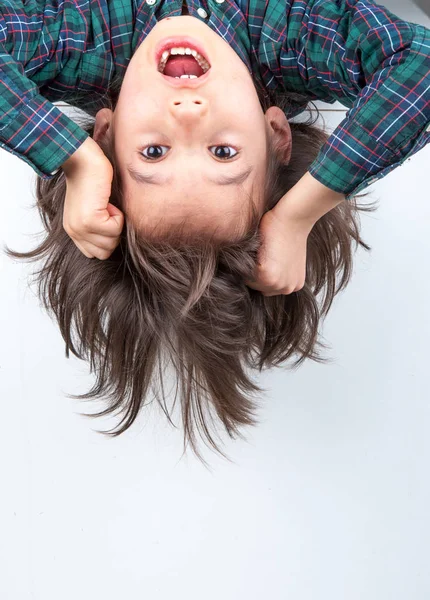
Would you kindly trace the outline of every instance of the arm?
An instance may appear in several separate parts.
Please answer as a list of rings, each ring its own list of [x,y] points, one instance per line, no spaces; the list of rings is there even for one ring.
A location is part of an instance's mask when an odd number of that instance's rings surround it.
[[[325,214],[345,200],[345,195],[334,191],[322,184],[308,172],[295,184],[295,185],[287,194],[283,196],[272,210],[276,212],[281,219],[288,220],[295,220],[297,224],[301,223],[306,230],[310,231],[315,223]]]
[[[63,170],[67,179],[71,179],[84,172],[86,173],[92,170],[98,174],[100,170],[107,171],[107,176],[112,180],[112,168],[111,164],[98,144],[94,139],[88,136],[86,140],[82,144],[62,165]]]
[[[9,44],[7,22],[0,11],[0,147],[17,156],[31,166],[39,176],[45,179],[51,178],[53,172],[59,168],[83,143],[90,136],[57,107],[38,93],[38,87],[25,73],[24,66],[6,51]],[[26,47],[26,34],[22,34],[22,47]],[[16,44],[18,52],[20,44]]]
[[[339,193],[344,193],[347,199],[357,194],[377,179],[382,178],[430,142],[430,30],[420,25],[403,21],[381,5],[365,0],[327,0],[323,1],[292,1],[287,18],[287,26],[280,58],[282,76],[287,89],[314,94],[315,98],[332,102],[337,100],[351,109],[324,145],[309,169],[310,174],[322,184]]]

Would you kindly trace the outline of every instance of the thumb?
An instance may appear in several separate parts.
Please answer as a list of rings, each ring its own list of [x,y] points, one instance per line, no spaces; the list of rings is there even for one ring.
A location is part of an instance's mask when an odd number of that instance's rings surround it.
[[[122,230],[123,225],[124,221],[124,216],[123,214],[117,207],[110,203],[108,203],[107,207],[106,207],[109,214],[115,221],[116,222],[119,229]]]

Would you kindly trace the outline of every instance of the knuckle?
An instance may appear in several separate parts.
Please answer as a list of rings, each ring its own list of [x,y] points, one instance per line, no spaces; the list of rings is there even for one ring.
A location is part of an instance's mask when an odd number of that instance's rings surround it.
[[[271,279],[270,283],[270,287],[273,289],[278,290],[282,289],[283,285],[281,284],[283,283],[278,276],[275,278]]]
[[[78,246],[77,246],[81,253],[88,258],[93,258],[93,255],[89,252],[83,249],[82,247]]]
[[[284,286],[282,290],[282,294],[287,295],[288,295],[294,292],[295,291],[295,287],[294,286],[290,284],[291,285]]]
[[[273,269],[267,269],[262,271],[260,278],[263,283],[268,287],[276,287],[276,286],[278,282],[279,276],[277,271]]]
[[[81,218],[80,225],[80,229],[87,231],[91,226],[91,216],[89,215],[83,215]]]
[[[99,260],[106,260],[111,255],[111,251],[109,250],[105,250],[103,251],[99,251],[96,256]]]
[[[63,226],[66,231],[70,237],[77,237],[79,232],[79,229],[74,221],[67,221]]]
[[[75,240],[73,240],[74,243],[76,247],[82,254],[88,258],[93,258],[93,254],[79,243]]]
[[[71,229],[69,222],[63,219],[63,220],[62,224],[64,229],[69,236],[72,231],[72,227]]]

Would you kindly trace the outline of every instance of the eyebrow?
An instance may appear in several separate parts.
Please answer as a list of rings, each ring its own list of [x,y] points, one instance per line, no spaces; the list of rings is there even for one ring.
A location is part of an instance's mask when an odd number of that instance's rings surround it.
[[[163,185],[167,183],[171,183],[173,179],[173,176],[167,177],[161,177],[158,175],[151,175],[145,174],[133,168],[132,164],[127,164],[127,170],[134,181],[141,184],[148,183],[146,184]],[[243,183],[249,176],[252,170],[252,166],[249,166],[247,169],[238,174],[231,176],[225,175],[221,175],[215,178],[205,178],[205,180],[220,185],[230,185],[234,184],[239,185]]]

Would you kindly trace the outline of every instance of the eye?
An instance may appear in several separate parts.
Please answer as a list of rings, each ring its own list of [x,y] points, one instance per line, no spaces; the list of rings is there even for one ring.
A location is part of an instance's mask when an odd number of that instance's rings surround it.
[[[233,158],[239,154],[237,150],[231,146],[225,145],[217,145],[209,147],[218,149],[215,153],[216,157],[217,158],[223,161]],[[167,146],[157,145],[150,145],[141,150],[144,157],[147,161],[154,161],[166,155],[157,151],[154,152],[154,149],[164,148],[168,148]],[[235,154],[231,155],[231,151],[228,149],[232,149]],[[147,154],[145,154],[145,150],[148,150]],[[228,156],[225,155],[227,151]]]
[[[153,151],[154,148],[167,148],[167,146],[155,145],[150,145],[146,147],[142,150],[142,151],[144,158],[149,161],[158,159],[160,157],[159,153]],[[145,155],[144,153],[146,149],[149,149],[149,153],[148,151],[149,156]]]
[[[222,145],[218,146],[213,146],[210,148],[214,148],[221,149],[221,152],[216,152],[216,157],[222,160],[227,160],[233,158],[239,154],[239,153],[236,149],[231,146],[225,145]],[[229,149],[233,149],[233,151],[237,153],[232,156],[224,156],[226,150],[228,150]]]

